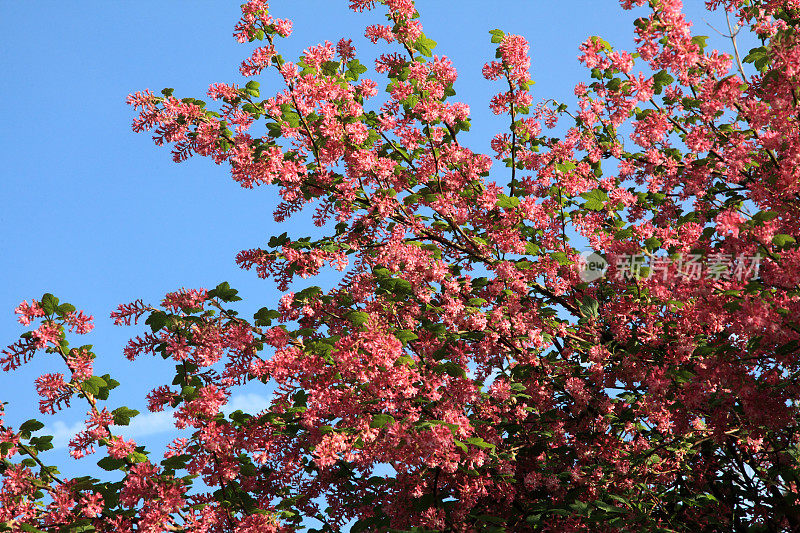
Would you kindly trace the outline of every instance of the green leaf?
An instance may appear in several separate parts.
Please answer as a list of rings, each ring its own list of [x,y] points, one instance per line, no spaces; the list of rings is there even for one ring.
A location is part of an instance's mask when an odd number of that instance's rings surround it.
[[[196,387],[189,385],[184,385],[181,390],[180,396],[189,401],[196,399],[197,395]]]
[[[597,43],[601,45],[603,50],[612,50],[612,48],[610,44],[606,41],[598,36],[591,36],[590,38],[593,43]]]
[[[92,376],[86,380],[81,383],[81,390],[93,396],[95,396],[99,394],[102,388],[106,386],[107,384],[105,380],[98,376]]]
[[[506,519],[500,517],[484,514],[482,514],[475,517],[478,521],[484,523],[501,525],[506,523]],[[498,533],[502,532],[505,533],[505,529],[501,527],[491,526],[487,528],[481,528],[481,531],[484,531],[494,533]]]
[[[280,317],[280,313],[278,311],[272,310],[266,307],[264,307],[254,314],[255,324],[261,326],[270,326],[273,319],[276,319]]]
[[[52,439],[53,441],[53,436],[47,435],[49,436],[33,437],[30,441],[31,445],[35,447],[37,451],[45,451],[53,448]]]
[[[399,330],[394,332],[395,337],[397,337],[401,342],[403,346],[406,346],[410,341],[417,340],[418,336],[410,330]]]
[[[534,267],[532,266],[535,264],[530,261],[526,260],[522,260],[520,261],[516,261],[515,265],[517,269],[524,270],[529,270]]]
[[[694,378],[696,374],[685,368],[676,370],[673,374],[674,379],[678,384],[690,383]]]
[[[178,455],[172,456],[161,461],[161,465],[167,468],[175,470],[182,469],[186,467],[187,461],[193,457],[188,454],[182,454]]]
[[[452,361],[448,361],[443,363],[438,364],[434,369],[434,371],[441,374],[445,373],[453,377],[465,377],[466,374],[463,368],[458,364]]]
[[[109,374],[103,374],[105,375],[101,375],[102,379],[106,381],[106,386],[104,387],[110,390],[111,390],[117,387],[120,383],[112,378],[111,378]]]
[[[579,514],[583,516],[588,516],[590,511],[589,506],[586,502],[577,501],[571,504],[570,503],[570,508]]]
[[[218,298],[225,302],[232,302],[239,301],[242,299],[237,296],[238,290],[231,288],[228,282],[222,282],[214,289],[208,291],[207,296],[210,298]]]
[[[604,511],[612,513],[617,513],[621,512],[621,510],[605,502],[601,501],[595,501],[594,506]]]
[[[496,203],[497,206],[501,208],[510,209],[518,206],[520,202],[519,198],[515,197],[510,197],[504,194],[499,194]]]
[[[285,232],[278,236],[273,236],[269,238],[268,245],[272,248],[282,247],[285,244],[291,240],[288,237],[286,232]]]
[[[371,516],[367,518],[359,519],[350,529],[350,533],[360,533],[368,531],[382,531],[386,529],[386,525],[388,521],[387,517],[379,515],[377,516]],[[315,532],[319,533],[321,530],[310,530],[310,533]]]
[[[133,452],[128,455],[128,458],[131,462],[136,463],[140,463],[148,461],[147,460],[147,456],[143,453],[137,452]]]
[[[299,115],[293,111],[288,111],[283,114],[283,119],[288,122],[291,127],[295,128],[300,126],[300,115]]]
[[[40,302],[40,306],[46,315],[50,315],[54,314],[58,305],[59,299],[53,295],[49,293],[45,293],[42,297]]]
[[[488,32],[492,35],[491,39],[491,43],[496,43],[494,44],[500,43],[505,35],[503,31],[499,29],[493,29],[495,30],[491,30]]]
[[[633,235],[633,230],[629,228],[625,228],[615,232],[615,239],[618,240],[625,240],[629,238]]]
[[[403,204],[407,206],[415,203],[418,202],[421,196],[418,194],[410,194],[403,199]]]
[[[270,122],[266,124],[268,132],[268,136],[276,138],[281,136],[281,125],[274,122]]]
[[[755,221],[759,222],[763,222],[772,220],[778,216],[778,213],[771,211],[760,211],[752,217]]]
[[[785,234],[778,234],[773,237],[772,241],[775,245],[779,247],[783,247],[787,246],[796,242],[795,238],[789,235]]]
[[[472,445],[483,449],[494,448],[497,447],[493,444],[486,442],[483,438],[479,437],[473,437],[465,439],[465,442]]]
[[[661,240],[654,236],[652,236],[644,241],[646,248],[651,251],[658,249],[662,244]]]
[[[406,356],[401,356],[396,359],[395,363],[401,365],[412,367],[413,367],[417,364],[413,358]]]
[[[580,196],[586,200],[583,205],[584,208],[594,211],[602,211],[605,207],[605,203],[609,201],[609,197],[607,196],[606,192],[600,189],[595,189],[592,191],[581,193]]]
[[[411,284],[408,280],[402,279],[395,279],[393,282],[393,292],[396,294],[409,294],[413,292],[413,288]]]
[[[111,471],[116,470],[122,468],[125,464],[125,460],[115,458],[108,456],[101,459],[96,464],[101,468],[107,471]]]
[[[654,75],[653,80],[653,90],[655,94],[661,94],[663,85],[668,85],[674,81],[674,79],[669,73],[664,70],[662,70]]]
[[[347,63],[347,71],[344,76],[353,81],[358,81],[359,76],[367,71],[367,67],[361,64],[361,63],[358,59],[354,59]]]
[[[413,47],[423,55],[427,57],[432,57],[432,51],[436,46],[436,42],[424,36],[424,34],[417,39]]]
[[[780,346],[776,349],[776,353],[780,355],[784,355],[793,352],[800,346],[800,342],[795,338],[787,343]]]
[[[74,305],[67,303],[65,303],[60,305],[56,308],[56,312],[60,318],[76,311],[76,309]]]
[[[558,264],[563,265],[569,265],[573,263],[567,256],[565,252],[559,251],[550,254],[551,258],[555,260]]]
[[[19,529],[27,533],[46,533],[46,532],[26,523],[19,523],[18,525]]]
[[[697,36],[693,36],[691,40],[692,43],[698,45],[701,51],[702,50],[706,47],[706,41],[708,38],[708,36],[703,36],[699,35]]]
[[[762,72],[768,68],[770,64],[770,49],[766,46],[762,46],[751,50],[743,60],[746,63],[753,63],[757,70]]]
[[[599,316],[599,305],[598,301],[588,295],[583,298],[583,302],[579,304],[579,308],[581,312],[584,316],[595,317]]]
[[[672,83],[674,79],[666,70],[662,70],[654,75],[654,81],[661,85],[666,85]]]
[[[384,427],[388,424],[392,424],[396,421],[393,416],[386,414],[378,414],[373,417],[370,423],[370,427],[374,429],[379,429]]]
[[[353,324],[359,326],[365,324],[369,320],[370,316],[368,313],[361,311],[351,311],[347,316],[348,320]]]
[[[82,519],[69,524],[67,531],[70,533],[88,533],[96,531],[96,528],[90,523],[88,519]]]
[[[168,322],[168,316],[165,312],[161,311],[153,311],[148,317],[145,322],[145,324],[150,326],[152,331],[156,332],[160,330],[166,326]]]
[[[116,409],[112,412],[114,419],[115,424],[123,426],[129,425],[131,419],[139,414],[139,410],[130,409],[124,406]]]
[[[29,433],[37,431],[44,428],[45,424],[35,419],[30,419],[20,425],[20,431]]]
[[[340,63],[336,61],[325,61],[322,65],[322,72],[330,76],[335,75],[340,65]]]
[[[367,67],[360,63],[359,59],[353,59],[347,63],[348,70],[354,73],[357,80],[359,75],[367,71]]]

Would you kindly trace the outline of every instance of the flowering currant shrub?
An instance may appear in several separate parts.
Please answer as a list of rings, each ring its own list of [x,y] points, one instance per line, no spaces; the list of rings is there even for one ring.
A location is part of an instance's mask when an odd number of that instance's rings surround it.
[[[295,63],[281,56],[278,41],[292,32],[292,21],[272,17],[264,0],[245,2],[234,37],[257,46],[239,69],[250,78],[274,68],[286,84],[275,95],[261,95],[258,82],[211,85],[207,95],[215,104],[146,91],[131,95],[136,131],[152,131],[157,145],[171,144],[176,162],[198,153],[228,167],[241,187],[275,186],[283,201],[275,212],[276,223],[311,209],[321,238],[283,234],[238,255],[237,264],[275,282],[285,296],[246,319],[236,312],[237,291],[227,285],[168,293],[159,306],[133,301],[112,314],[116,324],[145,326],[124,351],[130,360],[149,354],[175,361],[175,375],[147,395],[149,410],[174,409],[175,426],[194,432],[173,442],[161,461],[115,433],[138,412],[109,403],[112,377],[93,375],[91,346],[74,347],[69,339],[92,329],[91,318],[49,294],[16,308],[22,325],[35,327],[2,353],[2,370],[13,371],[40,351],[59,356],[65,365],[36,379],[44,415],[77,401],[89,406],[85,429],[68,444],[74,458],[98,451],[109,480],[62,478],[40,453],[52,447],[38,420],[0,428],[0,530],[248,532],[335,531],[800,531],[800,411],[800,248],[800,0],[713,0],[705,3],[757,37],[762,45],[741,56],[733,37],[730,54],[707,49],[704,36],[693,36],[679,0],[649,0],[649,11],[635,21],[636,50],[622,52],[596,36],[580,45],[580,60],[591,74],[576,87],[577,106],[532,102],[527,41],[522,36],[490,31],[498,52],[482,71],[499,89],[489,108],[508,119],[508,129],[491,138],[489,155],[475,153],[460,142],[470,129],[469,106],[455,100],[456,69],[425,34],[412,0],[349,0],[353,11],[383,9],[389,23],[366,27],[366,37],[392,49],[374,62],[375,78],[367,78],[350,40],[310,46]],[[268,409],[252,413],[220,411],[236,387],[254,381],[274,390]],[[331,267],[341,273],[341,282],[329,291],[313,286],[287,293],[289,286]],[[603,270],[585,269],[586,242]],[[389,80],[384,104],[372,104],[380,85]],[[623,9],[648,7],[646,0],[621,0]]]

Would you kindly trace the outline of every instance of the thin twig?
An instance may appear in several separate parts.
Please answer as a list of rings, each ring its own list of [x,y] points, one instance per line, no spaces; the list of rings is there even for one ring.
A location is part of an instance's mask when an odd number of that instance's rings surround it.
[[[736,37],[741,29],[742,28],[737,25],[735,30],[732,28],[728,11],[725,11],[726,20],[730,34],[729,37],[732,42],[735,56],[737,63],[738,69],[742,76],[742,80],[745,81],[746,79],[743,66],[738,49]]]

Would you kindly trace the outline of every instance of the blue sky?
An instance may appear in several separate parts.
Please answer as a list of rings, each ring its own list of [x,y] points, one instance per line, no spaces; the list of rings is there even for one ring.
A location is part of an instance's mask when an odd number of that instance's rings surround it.
[[[149,135],[130,132],[132,112],[125,104],[126,95],[136,90],[175,87],[175,96],[203,98],[210,82],[243,82],[237,68],[252,46],[238,44],[231,36],[239,11],[237,1],[184,0],[121,2],[78,0],[70,2],[0,0],[0,69],[0,145],[3,157],[0,198],[6,198],[0,217],[0,344],[9,345],[25,330],[15,322],[13,310],[19,302],[50,292],[95,316],[96,329],[81,342],[95,345],[97,374],[109,372],[123,384],[111,394],[110,408],[126,405],[145,411],[143,398],[153,385],[170,382],[172,366],[160,360],[141,359],[131,364],[121,355],[124,344],[138,330],[113,326],[107,315],[119,304],[140,298],[156,304],[166,292],[181,288],[211,287],[227,279],[245,299],[240,309],[250,313],[265,305],[274,306],[280,296],[273,283],[238,269],[233,260],[239,250],[255,247],[288,229],[297,237],[313,232],[307,216],[280,227],[271,219],[277,192],[269,187],[245,191],[229,178],[226,168],[197,157],[179,165],[173,163],[168,149],[154,147]],[[487,101],[501,87],[481,78],[481,66],[495,55],[488,31],[495,28],[524,35],[531,44],[534,101],[551,97],[572,104],[574,84],[589,77],[577,61],[578,45],[590,35],[600,35],[616,47],[632,50],[632,13],[622,11],[613,0],[459,0],[417,0],[426,35],[440,43],[434,53],[449,56],[458,69],[457,98],[471,105],[473,126],[467,141],[472,149],[487,152],[490,136],[507,124],[490,115]],[[342,37],[353,38],[363,63],[381,49],[362,39],[364,25],[383,20],[379,13],[350,13],[345,0],[276,0],[271,3],[272,15],[294,19],[294,34],[279,43],[285,58],[294,60],[307,46]],[[7,420],[12,424],[38,415],[33,380],[44,371],[61,371],[56,362],[41,353],[28,367],[0,377],[0,401],[9,401]],[[138,422],[133,435],[142,443],[153,442],[158,451],[166,441],[169,417],[149,416]],[[82,419],[86,408],[78,406],[42,420],[63,436]],[[701,0],[687,0],[699,34],[711,35],[710,43],[725,50],[729,48],[700,17]],[[240,408],[262,406],[269,391],[248,390],[234,400]],[[273,78],[263,78],[261,87],[264,98],[279,90]],[[89,459],[63,469],[65,473],[84,471]],[[721,30],[725,19],[704,16]]]

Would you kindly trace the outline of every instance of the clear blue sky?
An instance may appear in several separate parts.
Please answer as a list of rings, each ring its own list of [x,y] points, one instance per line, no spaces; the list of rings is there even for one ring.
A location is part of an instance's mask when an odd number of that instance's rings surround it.
[[[242,292],[244,311],[275,304],[279,296],[273,284],[237,268],[233,260],[238,250],[264,245],[269,236],[287,231],[271,220],[277,194],[270,188],[243,190],[229,178],[226,168],[197,157],[179,165],[173,163],[168,149],[154,147],[149,135],[130,132],[132,112],[125,104],[126,95],[136,90],[175,87],[175,96],[203,98],[210,82],[243,82],[237,68],[252,46],[237,44],[231,35],[239,13],[239,1],[177,0],[106,1],[0,0],[0,100],[2,165],[0,227],[0,345],[10,345],[24,329],[15,322],[13,308],[21,301],[50,292],[95,316],[96,329],[83,342],[95,344],[97,373],[111,372],[123,385],[111,394],[110,409],[124,404],[145,411],[143,397],[153,385],[171,382],[171,366],[158,359],[124,360],[121,349],[137,329],[115,327],[107,316],[119,304],[139,298],[157,304],[164,293],[181,288],[212,287],[225,279]],[[590,35],[601,35],[614,46],[632,50],[632,13],[622,11],[615,0],[459,0],[417,0],[426,35],[440,43],[434,53],[449,56],[459,70],[458,98],[471,106],[473,123],[468,145],[486,153],[491,135],[504,125],[489,114],[488,99],[501,88],[481,78],[481,66],[495,56],[488,32],[493,27],[524,35],[531,43],[534,100],[553,98],[572,104],[574,83],[588,80],[588,74],[576,61],[578,45]],[[360,56],[373,57],[379,49],[362,39],[364,25],[382,20],[382,15],[350,13],[346,0],[273,0],[271,14],[295,20],[294,34],[279,43],[284,57],[294,59],[309,45],[342,37],[354,38]],[[82,404],[53,417],[38,416],[33,379],[43,372],[62,370],[42,353],[28,368],[0,376],[0,401],[10,401],[6,418],[13,423],[37,416],[51,427],[62,430],[81,420],[86,410]],[[699,16],[702,0],[687,0],[699,34],[712,35],[710,43],[725,50],[729,48]],[[145,437],[144,423],[135,438],[160,450],[168,434],[157,432]],[[312,232],[305,216],[290,226],[297,237]],[[243,407],[264,401],[252,393],[236,400]],[[269,96],[280,88],[263,80],[261,96]],[[716,16],[705,16],[721,30],[725,23]],[[158,431],[161,422],[152,418],[150,431]]]

